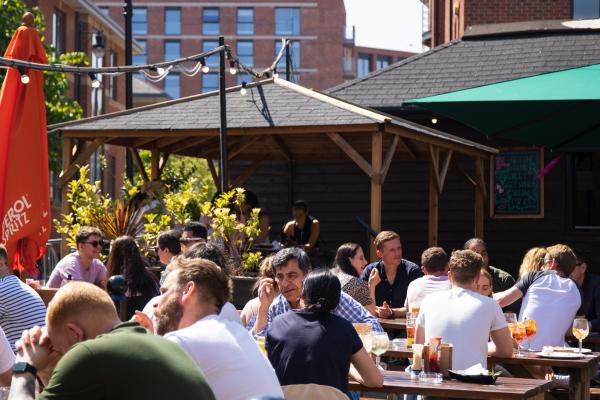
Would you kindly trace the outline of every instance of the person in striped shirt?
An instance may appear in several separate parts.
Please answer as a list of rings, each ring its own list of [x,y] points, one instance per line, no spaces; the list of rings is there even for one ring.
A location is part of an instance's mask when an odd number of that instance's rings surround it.
[[[8,255],[5,247],[0,244],[0,326],[4,331],[14,353],[15,350],[15,343],[21,336],[23,330],[29,329],[36,325],[41,326],[45,326],[46,307],[39,295],[32,288],[25,284],[15,275],[10,270],[8,264]]]

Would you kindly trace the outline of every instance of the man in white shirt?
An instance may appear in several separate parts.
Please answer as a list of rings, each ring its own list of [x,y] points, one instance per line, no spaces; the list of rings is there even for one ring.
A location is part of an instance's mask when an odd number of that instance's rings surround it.
[[[416,279],[409,284],[407,291],[407,297],[405,305],[406,309],[410,311],[415,308],[420,308],[422,302],[425,297],[432,293],[451,289],[451,285],[448,276],[448,257],[445,251],[439,247],[432,247],[427,249],[422,253],[421,260],[421,268],[424,276]]]
[[[500,357],[512,357],[512,339],[500,306],[492,299],[479,294],[477,288],[482,262],[482,257],[470,250],[453,251],[450,259],[448,276],[452,285],[451,290],[429,294],[422,302],[419,316],[416,323],[417,328],[415,338],[415,343],[425,343],[434,337],[442,337],[442,343],[451,343],[453,346],[452,369],[465,369],[479,363],[486,368],[488,351]],[[488,346],[488,337],[492,338],[493,345]]]
[[[15,356],[8,341],[2,328],[0,328],[0,386],[10,386],[12,377],[12,370],[15,360]]]
[[[231,282],[219,267],[213,262],[203,259],[187,259],[179,257],[173,260],[169,266],[171,270],[161,288],[162,295],[155,311],[157,322],[157,333],[178,344],[188,353],[201,369],[217,399],[231,400],[270,396],[283,398],[283,394],[274,370],[250,334],[240,324],[221,318],[218,314],[231,295]]]
[[[577,257],[569,246],[562,244],[558,244],[548,248],[541,270],[524,275],[513,287],[503,292],[496,293],[492,296],[503,307],[523,298],[518,320],[535,319],[537,328],[536,334],[531,340],[531,348],[540,349],[544,346],[562,346],[564,342],[564,335],[570,328],[574,318],[581,304],[581,296],[576,284],[569,277],[577,262]]]

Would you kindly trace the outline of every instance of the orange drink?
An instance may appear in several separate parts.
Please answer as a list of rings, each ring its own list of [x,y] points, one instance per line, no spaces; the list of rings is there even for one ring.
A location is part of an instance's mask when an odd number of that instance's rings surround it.
[[[531,339],[536,333],[536,324],[535,320],[531,319],[524,321],[526,328],[526,335],[528,339]]]
[[[412,313],[413,318],[417,318],[419,314],[420,310],[420,307],[416,306],[411,306],[410,309],[411,315]]]

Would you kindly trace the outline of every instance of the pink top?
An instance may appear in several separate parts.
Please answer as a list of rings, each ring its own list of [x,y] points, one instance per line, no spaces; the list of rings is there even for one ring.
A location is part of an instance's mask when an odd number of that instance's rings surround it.
[[[106,276],[107,270],[103,263],[97,259],[93,259],[88,271],[84,269],[81,264],[81,258],[77,252],[74,252],[64,257],[55,267],[47,283],[48,288],[59,288],[63,282],[68,280],[69,274],[72,281],[84,281],[98,285],[102,283]]]

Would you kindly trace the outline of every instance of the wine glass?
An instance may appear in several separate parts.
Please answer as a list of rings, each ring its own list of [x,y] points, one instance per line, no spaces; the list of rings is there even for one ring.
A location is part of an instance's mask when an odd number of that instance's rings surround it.
[[[516,322],[518,323],[513,323],[509,324],[509,329],[511,332],[513,339],[518,343],[516,356],[519,357],[522,355],[520,351],[520,343],[525,339],[526,335],[526,327],[524,323],[522,323]],[[512,330],[511,328],[510,330],[511,326],[512,324]]]
[[[531,337],[532,339],[534,335],[535,336],[537,328],[535,319],[525,319],[524,322],[526,328],[527,344],[527,350],[529,351],[531,350],[530,345]]]
[[[359,334],[359,336],[367,353],[370,353],[372,349],[373,343],[373,334],[370,332],[367,332]]]
[[[372,336],[372,346],[371,351],[376,357],[376,365],[380,366],[380,357],[388,350],[390,343],[389,338],[386,332],[381,332],[379,333],[374,333]]]
[[[578,339],[579,343],[579,353],[582,354],[582,341],[588,336],[589,332],[589,322],[584,318],[576,318],[573,322],[572,331],[574,336]]]
[[[506,321],[509,324],[518,322],[517,321],[517,317],[515,313],[513,312],[506,312],[508,313],[504,313],[504,314]]]

